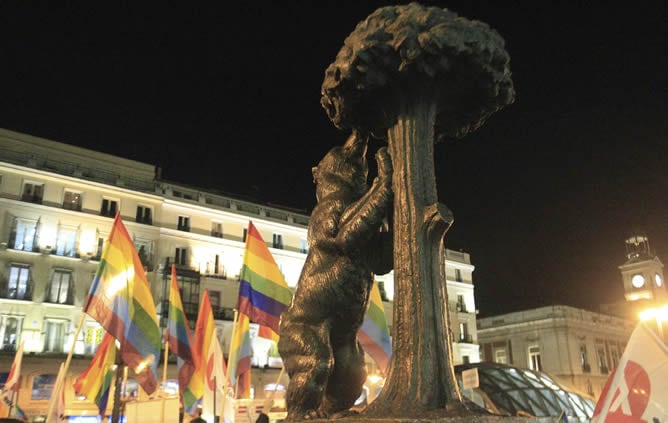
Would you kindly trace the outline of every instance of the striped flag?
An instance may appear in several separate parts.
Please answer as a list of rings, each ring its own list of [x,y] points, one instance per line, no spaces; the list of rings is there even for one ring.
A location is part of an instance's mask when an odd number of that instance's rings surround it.
[[[374,360],[385,375],[388,369],[392,353],[391,341],[387,324],[385,317],[384,308],[377,282],[374,280],[370,294],[369,304],[367,310],[363,323],[358,333],[358,338],[364,349]]]
[[[107,242],[85,303],[83,311],[101,324],[104,329],[120,342],[120,355],[123,362],[133,369],[137,377],[138,382],[149,395],[157,390],[157,368],[161,347],[161,333],[158,324],[155,305],[143,267],[131,238],[117,213]]]
[[[214,412],[220,416],[222,410],[215,410],[214,398],[222,399],[223,389],[225,385],[224,359],[220,345],[216,333],[216,329],[208,290],[205,289],[200,305],[195,336],[195,344],[201,357],[201,366],[203,375],[204,389],[202,400],[202,415],[206,421],[213,421]]]
[[[14,360],[11,367],[6,381],[0,392],[0,396],[2,400],[0,405],[0,409],[4,417],[8,417],[11,411],[10,407],[15,406],[15,396],[18,392],[22,362],[23,352],[23,341],[20,341],[19,346],[15,354]]]
[[[235,388],[237,398],[250,398],[251,362],[251,348],[249,324],[249,317],[242,313],[239,313],[232,337],[230,347],[230,352],[228,356],[228,373],[230,382]]]
[[[115,338],[108,333],[106,333],[101,342],[87,369],[76,379],[73,385],[74,391],[87,397],[88,399],[93,400],[98,407],[99,415],[104,416],[108,404],[109,394],[113,379],[116,366],[117,349],[115,343]]]
[[[240,282],[238,308],[239,312],[246,315],[251,321],[260,325],[259,336],[277,341],[278,337],[280,316],[284,309],[291,303],[292,293],[266,244],[252,222],[249,222],[242,268],[240,274]]]
[[[201,378],[191,379],[199,362],[199,356],[196,360],[192,347],[194,343],[188,320],[185,314],[178,285],[175,265],[172,263],[171,274],[171,284],[169,298],[169,305],[167,327],[166,335],[170,351],[177,356],[178,377],[180,394],[186,410],[190,414],[195,413],[197,402],[203,394],[204,388],[203,382]]]

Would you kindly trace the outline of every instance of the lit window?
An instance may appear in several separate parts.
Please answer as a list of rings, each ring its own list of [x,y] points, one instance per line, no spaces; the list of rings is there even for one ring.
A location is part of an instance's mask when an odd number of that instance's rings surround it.
[[[494,360],[496,363],[507,364],[507,353],[505,348],[499,348],[494,351]]]
[[[23,251],[35,251],[38,247],[37,243],[39,228],[39,220],[32,220],[20,218],[15,218],[13,223],[12,230],[10,234],[9,243],[10,248]]]
[[[59,227],[56,245],[56,249],[55,254],[61,256],[73,257],[77,255],[76,248],[76,244],[78,229],[71,227]]]
[[[32,300],[32,284],[30,276],[30,269],[27,265],[11,264],[9,271],[9,275],[7,283],[5,298],[21,300]]]
[[[63,204],[63,208],[65,209],[77,211],[81,211],[81,193],[77,192],[71,191],[66,190],[64,194]]]
[[[542,369],[541,356],[540,347],[535,345],[528,348],[529,362],[529,369],[536,371],[541,371]]]
[[[0,341],[1,343],[0,348],[4,351],[15,351],[18,345],[17,345],[20,338],[23,321],[23,316],[18,316],[2,315],[0,318]]]
[[[45,322],[45,329],[44,352],[56,352],[60,353],[64,352],[64,348],[66,328],[68,322],[64,320],[46,319]]]

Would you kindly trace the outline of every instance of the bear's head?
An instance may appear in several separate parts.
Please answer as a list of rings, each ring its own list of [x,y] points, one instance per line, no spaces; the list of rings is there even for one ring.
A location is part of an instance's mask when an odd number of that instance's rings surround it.
[[[334,147],[326,154],[316,167],[312,169],[314,181],[316,185],[316,198],[320,201],[331,194],[343,195],[349,201],[354,201],[360,198],[368,190],[367,183],[368,166],[366,156],[368,141],[368,136],[362,136],[354,130],[343,146]]]

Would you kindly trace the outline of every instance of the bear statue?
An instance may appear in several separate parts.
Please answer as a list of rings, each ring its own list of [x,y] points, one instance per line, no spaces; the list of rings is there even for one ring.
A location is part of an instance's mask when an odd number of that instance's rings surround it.
[[[376,154],[378,174],[370,188],[367,184],[368,167],[366,157],[368,138],[354,131],[343,146],[333,147],[313,170],[317,203],[312,212],[308,229],[308,254],[292,302],[281,316],[278,349],[290,378],[286,400],[289,421],[344,416],[361,394],[366,377],[364,352],[357,340],[357,333],[364,319],[374,274],[384,274],[392,269],[392,235],[389,228],[393,198],[391,182],[392,176],[392,162],[386,147],[380,148]]]

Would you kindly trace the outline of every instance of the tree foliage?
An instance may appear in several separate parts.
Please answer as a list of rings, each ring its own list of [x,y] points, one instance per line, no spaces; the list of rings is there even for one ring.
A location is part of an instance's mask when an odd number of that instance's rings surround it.
[[[502,37],[485,23],[466,19],[447,9],[423,6],[417,3],[379,8],[356,26],[355,30],[347,37],[334,62],[327,68],[322,86],[321,104],[336,127],[343,129],[355,128],[382,136],[395,123],[399,104],[417,95],[426,95],[437,102],[436,140],[444,136],[461,137],[479,128],[491,114],[512,103],[515,97],[509,64],[510,60]]]

